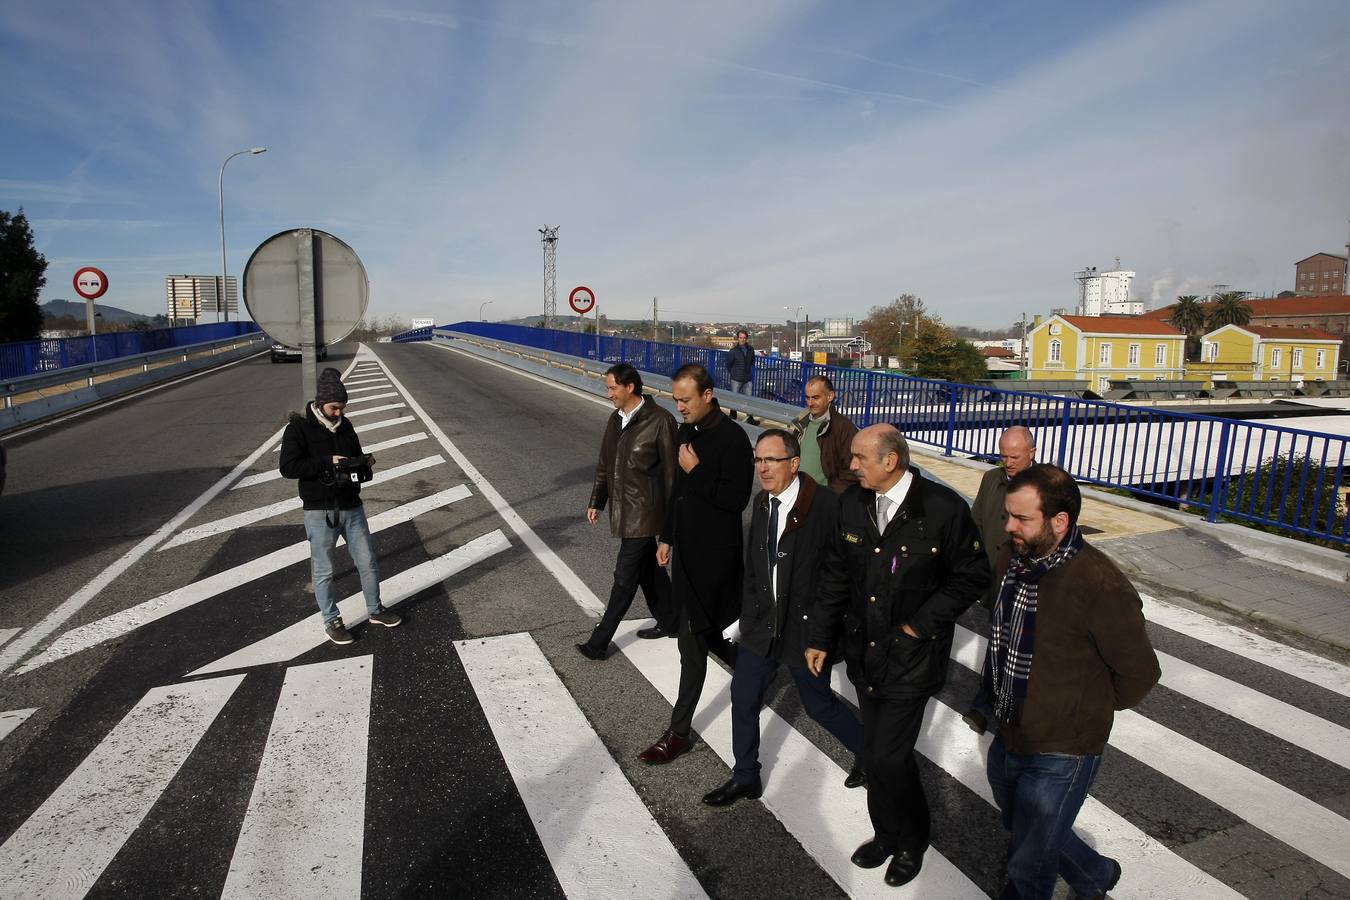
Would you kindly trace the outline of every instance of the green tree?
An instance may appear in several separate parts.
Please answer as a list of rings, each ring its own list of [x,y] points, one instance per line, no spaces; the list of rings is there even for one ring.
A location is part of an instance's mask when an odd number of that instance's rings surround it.
[[[920,317],[915,336],[906,338],[901,355],[902,366],[911,374],[918,377],[941,379],[964,383],[970,383],[987,377],[987,366],[983,356],[973,344],[958,337],[935,316]]]
[[[1250,525],[1250,521],[1240,518],[1237,514],[1262,515],[1278,521],[1281,525],[1258,525],[1262,530],[1278,533],[1294,533],[1311,542],[1338,549],[1344,549],[1344,544],[1322,538],[1307,537],[1302,531],[1343,534],[1346,523],[1346,503],[1342,496],[1348,477],[1334,461],[1325,464],[1306,455],[1282,453],[1229,481],[1223,502],[1224,518]]]
[[[37,251],[31,229],[22,207],[15,215],[0,209],[0,342],[33,340],[39,337],[43,318],[38,299],[41,289],[45,286],[47,262],[44,256]]]
[[[1216,295],[1213,299],[1213,304],[1208,318],[1207,327],[1211,331],[1229,324],[1242,326],[1250,322],[1252,315],[1252,310],[1244,301],[1246,297],[1246,292],[1238,291],[1228,291]]]
[[[868,336],[869,341],[879,355],[898,355],[903,343],[915,334],[919,323],[928,318],[923,301],[914,295],[905,293],[886,305],[873,307],[860,327]]]
[[[1177,297],[1170,318],[1171,324],[1187,334],[1186,349],[1187,360],[1195,361],[1199,359],[1201,341],[1200,336],[1206,326],[1206,309],[1197,295],[1182,295]]]

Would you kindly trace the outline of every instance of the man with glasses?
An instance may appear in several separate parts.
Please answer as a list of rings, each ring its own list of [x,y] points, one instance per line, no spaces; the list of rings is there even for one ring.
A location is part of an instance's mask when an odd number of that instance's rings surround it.
[[[759,717],[766,691],[781,665],[786,665],[808,714],[837,738],[855,759],[844,785],[851,788],[866,783],[859,759],[863,744],[863,728],[856,715],[835,696],[830,685],[830,665],[813,674],[805,665],[805,627],[814,611],[823,554],[838,525],[838,498],[799,470],[801,457],[798,439],[788,431],[773,429],[763,432],[756,443],[754,462],[762,490],[754,504],[745,557],[745,568],[739,625],[741,635],[731,687],[734,765],[731,780],[702,797],[705,804],[725,807],[742,798],[755,799],[762,795]]]

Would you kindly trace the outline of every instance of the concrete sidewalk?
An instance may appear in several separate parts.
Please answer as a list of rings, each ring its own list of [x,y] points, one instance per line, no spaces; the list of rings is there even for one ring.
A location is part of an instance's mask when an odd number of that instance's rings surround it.
[[[1344,651],[1350,651],[1350,554],[1232,524],[1210,524],[1201,518],[1086,487],[1080,523],[1091,541],[1109,554],[1143,591],[1165,599],[1178,596],[1282,629]],[[937,454],[911,443],[915,464],[972,499],[988,466],[977,461]]]

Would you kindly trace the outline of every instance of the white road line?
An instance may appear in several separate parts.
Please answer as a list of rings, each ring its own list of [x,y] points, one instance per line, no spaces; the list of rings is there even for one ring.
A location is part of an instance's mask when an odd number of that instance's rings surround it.
[[[1147,595],[1141,595],[1146,619],[1184,635],[1225,650],[1245,659],[1262,663],[1299,679],[1350,698],[1350,668],[1299,649],[1282,644],[1236,626],[1221,622],[1197,612],[1168,603]]]
[[[22,709],[0,712],[0,742],[5,738],[35,712],[37,708]]]
[[[1075,820],[1074,830],[1101,853],[1120,862],[1124,873],[1121,882],[1110,894],[1120,900],[1170,900],[1178,895],[1180,885],[1184,885],[1184,895],[1195,900],[1242,900],[1242,895],[1174,852],[1089,795]],[[930,702],[916,748],[922,754],[996,809],[986,773],[986,760],[992,735],[977,735],[963,723],[957,710],[937,700]],[[832,671],[832,681],[837,693],[856,705],[856,691],[843,675],[841,664]]]
[[[0,629],[0,647],[6,643],[15,635],[19,633],[22,629],[18,628],[10,628],[6,629]]]
[[[386,404],[366,409],[344,412],[344,416],[349,419],[368,415],[373,413],[403,408],[407,405],[402,402]]]
[[[458,641],[455,645],[501,752],[563,890],[568,898],[702,898],[706,893],[615,762],[532,638],[526,633],[478,640]]]
[[[9,897],[83,897],[152,807],[243,679],[241,675],[151,689],[0,849],[0,892]]]
[[[381,582],[381,604],[387,608],[393,608],[405,600],[446,580],[490,556],[509,548],[510,543],[500,530],[495,530],[440,557],[423,563]],[[189,673],[196,676],[288,661],[323,644],[326,640],[321,614],[316,614]],[[353,628],[368,619],[363,593],[357,592],[339,602],[339,610],[345,624]]]
[[[358,403],[381,399],[385,399],[399,396],[397,392],[392,390],[367,396],[355,397],[350,397],[347,407],[349,411],[352,405]]]
[[[372,431],[410,422],[415,421],[415,416],[402,416],[385,420],[354,426],[354,431],[358,434],[363,434]],[[281,448],[279,444],[273,448],[272,452],[278,452]]]
[[[15,665],[35,646],[59,628],[113,581],[142,558],[160,542],[171,535],[186,521],[231,484],[257,460],[271,443],[280,437],[280,430],[171,519],[121,557],[21,636],[0,648],[0,672],[6,671]]]
[[[926,897],[986,899],[985,893],[934,848],[927,852],[918,878],[900,890],[885,885],[882,870],[863,870],[850,863],[850,854],[873,833],[866,807],[866,792],[843,787],[845,771],[768,707],[761,714],[761,759],[765,791],[762,801],[814,860],[852,897]],[[645,641],[635,638],[640,622],[626,621],[621,624],[614,641],[639,671],[672,704],[677,696],[680,669],[678,651],[673,641]],[[693,725],[702,739],[729,766],[734,765],[729,698],[730,675],[713,662],[710,666]]]
[[[1109,744],[1156,771],[1230,811],[1275,838],[1346,877],[1350,877],[1350,821],[1290,789],[1138,713],[1129,710],[1117,712]],[[984,639],[958,626],[951,656],[962,665],[978,673],[984,653]]]
[[[132,607],[67,632],[18,670],[20,675],[108,640],[125,635],[142,626],[296,563],[308,560],[310,555],[308,541],[302,541],[166,593]],[[417,516],[468,496],[466,489],[461,485],[386,511],[369,518],[371,534],[412,520]]]
[[[288,669],[252,792],[221,898],[291,897],[360,898],[373,658],[353,657]]]
[[[160,552],[192,542],[238,529],[301,508],[303,502],[298,496],[229,516],[184,530],[160,547]],[[437,454],[432,456],[383,471],[377,470],[369,485],[383,484],[403,476],[445,463],[445,458]]]
[[[385,376],[379,375],[373,375],[369,377],[363,377],[344,379],[344,385],[365,385],[379,380]]]
[[[389,386],[389,383],[386,379],[369,386],[357,388],[352,388],[348,390],[349,396],[357,394],[367,393],[371,391],[381,390]]]
[[[596,617],[604,613],[605,606],[583,581],[548,547],[426,413],[413,396],[391,373],[389,378],[406,400],[407,404],[460,468],[523,542],[583,610]]]
[[[402,445],[426,439],[428,435],[424,432],[417,433],[393,439],[367,446],[363,446],[363,450],[368,453],[376,453]],[[282,477],[278,468],[274,468],[266,471],[245,477],[231,487],[232,491],[279,479]]]

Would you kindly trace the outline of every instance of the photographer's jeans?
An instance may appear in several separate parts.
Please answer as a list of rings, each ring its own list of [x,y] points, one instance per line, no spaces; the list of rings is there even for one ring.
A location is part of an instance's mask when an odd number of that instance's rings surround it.
[[[338,527],[329,527],[328,520],[335,514],[333,510],[304,510],[304,520],[311,551],[312,578],[316,598],[325,626],[341,614],[333,594],[333,557],[339,535],[346,539],[348,550],[358,571],[368,612],[372,614],[380,609],[380,580],[371,537],[363,506],[359,505],[354,508],[337,511]]]

